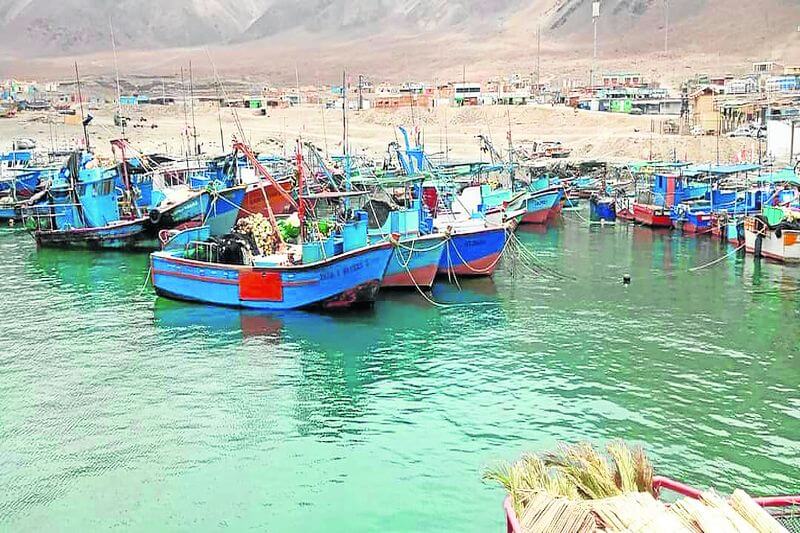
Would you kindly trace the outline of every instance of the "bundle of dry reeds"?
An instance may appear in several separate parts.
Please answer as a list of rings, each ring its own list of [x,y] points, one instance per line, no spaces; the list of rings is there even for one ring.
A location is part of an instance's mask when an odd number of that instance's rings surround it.
[[[613,442],[606,446],[605,455],[587,443],[559,446],[555,452],[542,455],[526,454],[516,463],[501,465],[486,472],[484,478],[501,484],[509,494],[524,532],[588,533],[592,532],[717,533],[778,533],[788,531],[742,491],[736,491],[728,501],[712,491],[703,494],[699,500],[683,499],[669,506],[657,500],[654,494],[652,465],[641,448],[631,448],[621,442]]]

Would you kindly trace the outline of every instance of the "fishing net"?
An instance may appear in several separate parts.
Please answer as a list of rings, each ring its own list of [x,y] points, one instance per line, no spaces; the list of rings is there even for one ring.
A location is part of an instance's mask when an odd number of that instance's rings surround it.
[[[789,507],[768,509],[771,515],[785,528],[791,533],[800,533],[800,506],[791,506]]]

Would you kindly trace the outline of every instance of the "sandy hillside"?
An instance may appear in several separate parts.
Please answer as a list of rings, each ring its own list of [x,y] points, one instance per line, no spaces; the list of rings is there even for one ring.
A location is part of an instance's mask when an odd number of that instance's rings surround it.
[[[474,108],[451,108],[432,111],[406,110],[391,112],[375,110],[350,113],[350,137],[352,148],[380,158],[390,141],[395,140],[395,126],[415,124],[423,133],[429,152],[442,152],[449,147],[451,158],[476,160],[482,157],[476,138],[478,134],[488,135],[499,148],[506,148],[509,120],[514,141],[537,140],[560,140],[573,150],[577,159],[606,159],[620,161],[635,159],[678,157],[695,161],[715,161],[719,145],[720,160],[729,161],[744,149],[758,151],[755,141],[724,138],[660,135],[662,117],[619,115],[574,110],[562,107],[512,107],[494,106]],[[299,135],[332,152],[341,152],[342,119],[340,111],[305,107],[271,110],[266,117],[256,116],[249,110],[237,110],[246,138],[257,150],[274,153],[283,151],[283,144],[290,146]],[[177,154],[184,152],[186,127],[182,105],[165,108],[150,106],[128,112],[133,121],[126,133],[127,138],[143,152],[166,152]],[[0,120],[0,146],[6,148],[13,137],[33,137],[44,147],[81,139],[81,126],[66,126],[58,115],[24,113],[18,118]],[[205,152],[215,154],[220,153],[220,127],[216,107],[201,107],[196,109],[197,134]],[[110,155],[108,139],[120,137],[120,129],[113,126],[113,108],[91,111],[96,117],[90,127],[92,142],[100,155]],[[224,108],[221,113],[223,136],[228,150],[233,136],[238,135],[232,110]]]

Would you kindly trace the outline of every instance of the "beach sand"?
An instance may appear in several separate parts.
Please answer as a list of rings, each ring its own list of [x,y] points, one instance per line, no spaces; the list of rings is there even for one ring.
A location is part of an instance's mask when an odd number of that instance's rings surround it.
[[[558,140],[573,151],[572,160],[606,160],[616,162],[647,159],[677,159],[699,162],[717,162],[717,153],[721,162],[735,161],[745,151],[758,155],[758,143],[752,139],[733,139],[725,137],[662,134],[662,124],[669,120],[678,121],[678,117],[628,115],[574,110],[563,106],[483,106],[457,108],[350,111],[348,115],[350,150],[379,158],[385,155],[388,143],[397,139],[396,126],[418,127],[429,153],[449,152],[450,158],[462,160],[486,160],[489,155],[481,153],[477,135],[487,135],[503,154],[507,148],[509,126],[514,143],[538,140]],[[222,154],[221,137],[226,151],[231,149],[231,139],[243,137],[256,151],[275,154],[290,153],[299,136],[331,153],[342,153],[342,111],[333,109],[323,110],[318,106],[268,109],[266,116],[257,116],[251,109],[219,109],[213,103],[195,106],[194,113],[198,141],[204,153],[215,155]],[[158,152],[179,155],[186,153],[192,121],[192,111],[179,103],[171,106],[141,106],[123,109],[123,114],[131,118],[124,136],[142,153]],[[81,123],[65,125],[65,118],[54,113],[22,112],[16,118],[0,119],[0,147],[8,149],[13,138],[26,137],[35,139],[41,149],[79,143],[82,138]],[[85,111],[95,116],[89,127],[90,143],[100,157],[111,157],[110,139],[122,137],[121,129],[113,124],[113,105]]]

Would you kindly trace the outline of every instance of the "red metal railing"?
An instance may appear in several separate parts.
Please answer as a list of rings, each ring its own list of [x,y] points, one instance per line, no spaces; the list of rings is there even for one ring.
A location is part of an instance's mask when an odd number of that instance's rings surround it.
[[[697,489],[672,479],[656,475],[653,479],[653,487],[658,498],[662,489],[668,490],[689,498],[695,499],[699,499],[703,491]],[[759,505],[766,508],[776,508],[796,506],[800,506],[800,495],[787,495],[785,496],[761,497],[752,499]],[[510,496],[505,499],[503,504],[506,516],[507,533],[523,533],[523,531],[513,506]]]

